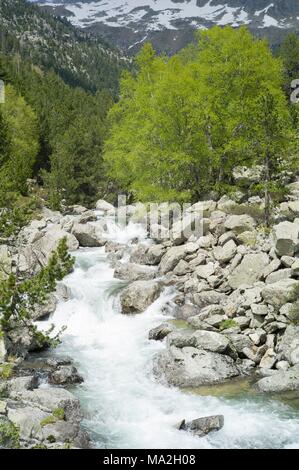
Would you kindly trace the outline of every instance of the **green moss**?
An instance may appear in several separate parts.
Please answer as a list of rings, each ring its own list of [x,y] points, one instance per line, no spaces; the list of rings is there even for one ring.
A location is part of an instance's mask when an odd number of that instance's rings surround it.
[[[52,435],[49,435],[47,438],[47,439],[49,442],[50,443],[55,443],[56,442],[56,438]]]
[[[238,326],[237,322],[231,319],[227,319],[229,320],[224,320],[220,323],[219,327],[220,331]]]
[[[0,379],[4,380],[8,380],[12,375],[13,371],[13,364],[9,363],[5,363],[0,365]]]
[[[40,424],[42,427],[46,426],[50,424],[55,424],[57,421],[64,420],[65,416],[65,413],[63,408],[58,408],[54,409],[51,415],[49,415],[43,419],[40,423]]]
[[[65,412],[63,408],[55,408],[57,409],[53,410],[53,416],[59,420],[64,420],[65,416]]]
[[[0,447],[9,448],[19,448],[20,446],[20,439],[19,428],[11,422],[9,421],[4,421],[4,422],[0,420]]]

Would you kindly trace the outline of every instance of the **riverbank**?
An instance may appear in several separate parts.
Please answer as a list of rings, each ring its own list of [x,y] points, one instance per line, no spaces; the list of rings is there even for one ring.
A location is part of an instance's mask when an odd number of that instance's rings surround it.
[[[201,211],[201,233],[186,237],[184,229],[191,219],[184,219],[181,225],[173,224],[169,238],[162,239],[163,226],[155,227],[155,238],[148,238],[146,215],[138,206],[127,206],[127,225],[120,227],[113,220],[117,209],[104,201],[99,201],[94,211],[76,205],[63,214],[44,209],[43,217],[23,229],[13,244],[1,245],[1,257],[5,264],[5,273],[16,270],[29,277],[44,265],[62,237],[66,237],[69,248],[76,258],[75,268],[42,308],[31,314],[39,329],[47,329],[53,323],[57,332],[66,327],[61,336],[62,344],[46,358],[39,356],[33,361],[29,354],[37,350],[25,328],[1,338],[1,370],[8,372],[1,378],[1,426],[8,430],[5,445],[16,448],[17,440],[21,447],[72,448],[92,446],[114,448],[189,448],[224,448],[285,447],[299,445],[298,411],[273,398],[271,394],[289,392],[299,388],[298,265],[299,234],[298,181],[289,184],[289,197],[275,210],[273,229],[266,231],[260,221],[264,201],[239,195],[237,199],[206,200],[196,205]],[[200,438],[177,428],[178,422],[215,414],[224,416],[224,426],[220,431]],[[215,397],[207,389],[249,377],[257,393],[228,400],[224,393]],[[206,387],[208,392],[200,394],[200,387]]]

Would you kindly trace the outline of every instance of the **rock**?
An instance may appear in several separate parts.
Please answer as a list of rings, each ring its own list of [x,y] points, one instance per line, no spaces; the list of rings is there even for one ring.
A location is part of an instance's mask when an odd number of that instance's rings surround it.
[[[9,249],[7,245],[0,245],[0,280],[3,279],[7,278],[11,272],[12,264],[12,260],[10,254]]]
[[[275,374],[268,377],[265,377],[258,381],[256,385],[258,389],[263,392],[272,393],[278,393],[295,390],[299,389],[299,364],[298,364],[285,371],[281,370],[276,372]]]
[[[227,334],[227,336],[237,352],[240,357],[246,357],[243,352],[244,347],[245,348],[250,348],[252,347],[252,343],[248,336],[241,334],[231,333],[233,334]]]
[[[61,385],[76,384],[81,383],[85,380],[78,373],[77,369],[74,366],[70,365],[61,365],[55,370],[49,374],[49,382],[56,385]]]
[[[71,296],[71,291],[69,287],[67,286],[62,282],[58,282],[56,288],[55,292],[55,296],[58,300],[62,300],[65,301],[70,300]]]
[[[281,269],[278,271],[271,273],[266,279],[266,284],[270,284],[278,282],[285,279],[289,279],[292,275],[292,269],[288,268],[284,268],[286,269]]]
[[[299,320],[299,300],[298,300],[293,303],[289,303],[285,304],[281,307],[280,312],[281,314],[286,316],[291,322],[298,322]]]
[[[53,387],[41,388],[30,391],[16,392],[11,394],[12,399],[25,402],[33,406],[39,407],[39,408],[48,413],[53,411],[58,408],[63,408],[65,417],[66,420],[75,421],[81,421],[82,417],[79,400],[71,393],[63,388]]]
[[[81,215],[85,213],[86,212],[90,212],[87,208],[81,205],[73,205],[68,208],[67,213],[73,215]]]
[[[282,337],[280,342],[277,347],[277,352],[281,360],[286,360],[292,365],[299,364],[299,326],[292,325],[288,325]]]
[[[182,260],[180,260],[176,267],[175,267],[173,272],[174,272],[175,275],[180,276],[184,275],[190,272],[191,270],[190,266],[189,265],[186,261]]]
[[[279,370],[285,371],[289,369],[290,367],[289,363],[287,362],[289,361],[278,361],[275,366],[276,369]]]
[[[249,359],[257,364],[259,364],[262,358],[267,350],[268,349],[266,345],[263,345],[257,348],[256,346],[249,348],[245,347],[242,351],[243,354]]]
[[[34,321],[39,320],[41,320],[47,317],[53,313],[56,309],[57,302],[54,294],[49,294],[43,305],[35,307],[33,311],[31,313],[32,318]]]
[[[184,419],[179,425],[179,429],[190,432],[195,435],[199,437],[205,436],[211,432],[219,431],[224,425],[224,415],[214,415],[216,416],[211,416],[195,419],[187,423]]]
[[[162,323],[162,324],[154,328],[149,331],[149,339],[152,340],[162,340],[168,335],[174,331],[175,327],[172,325],[168,323]]]
[[[90,210],[87,210],[77,218],[77,222],[80,224],[85,224],[89,222],[93,222],[97,220],[97,217],[94,211]]]
[[[160,262],[165,252],[165,247],[162,245],[157,244],[149,247],[146,254],[146,264],[153,265],[158,265]]]
[[[269,348],[265,353],[260,362],[259,367],[261,368],[268,369],[272,369],[276,362],[276,355],[273,349],[271,348]]]
[[[227,297],[226,295],[219,292],[210,290],[211,291],[205,291],[198,293],[194,293],[193,298],[194,302],[198,307],[203,308],[209,305],[222,304],[222,305],[227,301]]]
[[[299,287],[299,281],[292,279],[286,279],[281,281],[271,284],[266,285],[262,290],[262,296],[265,301],[269,304],[275,307],[280,308],[286,303],[295,301],[298,297]]]
[[[290,268],[295,261],[295,258],[291,256],[282,256],[280,260],[283,266],[289,268]]]
[[[4,337],[4,336],[0,329],[0,364],[5,362],[7,357],[7,352]]]
[[[233,170],[233,178],[235,182],[238,186],[247,188],[251,186],[252,184],[260,182],[261,179],[263,174],[263,167],[262,165],[258,165],[253,167],[241,166],[235,167]]]
[[[229,216],[224,225],[227,230],[230,230],[237,234],[239,234],[246,231],[251,231],[255,229],[256,223],[254,219],[250,216],[245,214],[243,215],[233,215]]]
[[[168,350],[162,352],[155,358],[154,365],[154,374],[159,379],[165,380],[170,385],[185,387],[196,387],[202,385],[215,384],[236,376],[240,374],[231,357],[221,354],[197,349],[193,347],[176,348],[175,346],[171,346]]]
[[[161,260],[160,264],[159,269],[162,274],[165,274],[173,270],[180,260],[185,258],[186,255],[192,253],[196,252],[198,249],[198,244],[191,242],[184,245],[177,247],[173,247],[167,250]]]
[[[77,250],[79,246],[79,243],[75,237],[75,236],[61,229],[56,225],[54,225],[46,232],[44,236],[37,241],[32,245],[33,250],[41,266],[45,266],[48,262],[53,252],[53,251],[57,249],[58,245],[62,238],[66,238],[68,249],[71,251]]]
[[[96,209],[102,211],[106,213],[106,212],[111,211],[111,212],[116,210],[115,209],[113,205],[102,199],[101,199],[96,202]]]
[[[254,315],[262,316],[266,316],[269,312],[268,306],[263,304],[252,304],[251,306],[251,310]]]
[[[100,238],[94,226],[89,224],[85,224],[75,223],[73,226],[72,230],[72,234],[75,236],[79,243],[81,247],[97,247],[102,246],[104,245],[106,241]]]
[[[229,344],[229,340],[223,335],[219,333],[208,331],[203,331],[199,330],[191,334],[190,341],[190,345],[198,349],[202,349],[213,352],[220,353],[224,353],[228,350]]]
[[[280,260],[276,258],[277,259],[273,259],[266,267],[263,272],[263,278],[266,278],[271,274],[279,269],[281,265],[281,261]]]
[[[195,272],[198,278],[206,279],[210,276],[214,274],[215,270],[215,266],[214,263],[210,262],[209,263],[205,265],[201,265],[196,268]]]
[[[214,248],[214,255],[215,259],[219,261],[221,263],[226,263],[230,261],[235,255],[237,251],[237,246],[234,241],[232,239],[228,241],[222,246],[218,246]]]
[[[14,393],[23,392],[23,391],[36,389],[38,386],[38,380],[37,375],[33,375],[29,376],[12,378],[6,382],[6,387],[9,393]]]
[[[140,265],[132,263],[117,263],[114,273],[114,277],[120,279],[131,281],[144,280],[151,280],[155,278],[156,274],[156,269],[152,267]]]
[[[176,221],[173,225],[170,235],[172,241],[174,245],[179,245],[187,241],[191,235],[195,234],[197,238],[205,235],[208,231],[210,223],[209,219],[203,218],[201,214],[196,212],[191,212],[184,215],[181,220]]]
[[[278,256],[292,256],[298,251],[299,247],[299,226],[290,222],[286,221],[280,223],[273,227],[273,236],[275,244],[275,248]]]
[[[292,276],[297,277],[299,277],[299,259],[295,260],[291,267]]]
[[[257,243],[257,232],[255,231],[244,231],[237,236],[237,241],[249,247],[255,247]]]
[[[7,411],[7,403],[6,401],[0,400],[0,415],[6,415]]]
[[[261,253],[257,254],[249,254],[245,255],[241,263],[236,267],[232,273],[228,278],[228,282],[230,286],[234,289],[247,285],[247,286],[251,286],[262,277],[262,273],[269,262],[269,256],[265,253]]]
[[[194,204],[188,209],[186,210],[187,214],[189,212],[197,213],[196,212],[202,216],[203,217],[210,217],[213,211],[215,211],[216,207],[216,202],[212,200],[206,200],[204,201],[200,201]]]
[[[198,307],[192,304],[185,304],[181,306],[179,306],[175,309],[173,313],[175,318],[178,319],[185,320],[198,314],[200,312],[199,311]]]
[[[8,331],[6,335],[9,342],[7,346],[8,351],[10,355],[14,355],[18,357],[27,357],[28,352],[39,351],[46,347],[47,343],[42,346],[38,343],[36,337],[33,333],[32,330],[25,326],[19,326],[21,327],[16,327]]]
[[[258,328],[251,334],[249,334],[249,337],[254,344],[258,346],[259,345],[263,344],[266,342],[267,336],[264,330],[259,328]]]
[[[123,290],[120,297],[122,309],[122,313],[128,314],[133,313],[141,313],[158,298],[161,292],[161,286],[159,282],[149,281],[135,281]]]

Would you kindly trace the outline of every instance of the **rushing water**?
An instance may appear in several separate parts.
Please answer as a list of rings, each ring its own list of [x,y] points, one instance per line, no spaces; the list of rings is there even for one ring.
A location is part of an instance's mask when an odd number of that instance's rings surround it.
[[[279,401],[257,395],[244,395],[233,398],[196,394],[167,387],[156,382],[152,375],[152,357],[166,346],[162,342],[148,341],[148,330],[169,318],[163,311],[163,306],[172,299],[173,292],[166,292],[142,314],[131,316],[120,314],[119,293],[125,283],[114,278],[104,248],[79,250],[76,256],[76,266],[74,272],[66,278],[65,282],[71,290],[72,299],[60,304],[51,320],[58,327],[67,324],[67,330],[63,333],[62,342],[56,353],[71,356],[85,380],[83,384],[76,387],[74,391],[80,399],[86,416],[84,425],[93,438],[95,446],[101,448],[255,448],[299,448],[299,412]],[[201,439],[176,429],[176,424],[184,418],[188,420],[211,414],[223,414],[225,418],[224,429]],[[130,225],[122,230],[111,222],[109,226],[109,236],[113,241],[130,243],[134,238],[144,239],[145,235],[141,227]]]

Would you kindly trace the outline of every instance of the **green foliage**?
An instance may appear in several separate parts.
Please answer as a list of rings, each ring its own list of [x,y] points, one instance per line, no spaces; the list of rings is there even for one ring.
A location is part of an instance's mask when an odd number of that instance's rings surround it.
[[[179,201],[196,200],[203,191],[213,188],[225,193],[231,182],[232,169],[238,165],[250,166],[261,163],[265,169],[265,181],[260,182],[268,205],[269,187],[273,174],[280,169],[289,155],[289,146],[292,139],[292,125],[287,101],[283,91],[283,68],[280,59],[274,58],[266,42],[254,39],[246,28],[216,27],[197,34],[197,45],[184,51],[171,58],[157,57],[149,44],[145,45],[137,59],[138,74],[126,74],[121,83],[121,96],[119,101],[112,109],[109,115],[111,130],[105,145],[104,157],[108,174],[118,182],[128,193],[132,193],[137,199],[151,201],[175,200]]]
[[[65,413],[63,408],[57,408],[55,409],[54,409],[51,415],[49,415],[42,420],[40,424],[42,427],[46,426],[50,424],[54,424],[58,421],[63,421],[65,418]]]
[[[31,278],[24,280],[19,280],[16,275],[12,274],[6,279],[0,282],[0,303],[1,325],[4,331],[10,328],[12,323],[14,324],[30,320],[30,313],[34,308],[43,304],[47,300],[47,295],[55,290],[57,281],[60,280],[71,271],[74,261],[72,257],[68,254],[66,239],[62,239],[59,244],[57,249],[52,255],[46,267],[42,268],[40,272]],[[32,333],[38,334],[35,328]],[[37,337],[38,340],[42,341],[42,338]],[[43,336],[40,332],[39,335]]]
[[[20,447],[20,435],[19,428],[11,422],[9,421],[3,421],[0,417],[0,447],[7,448],[12,448],[16,449]]]
[[[12,375],[13,371],[13,364],[11,363],[3,363],[5,364],[0,364],[0,379],[4,380],[8,380]]]
[[[32,176],[33,169],[39,148],[37,120],[35,114],[31,108],[25,101],[15,90],[11,85],[7,85],[5,92],[5,102],[2,106],[2,110],[3,116],[6,122],[9,144],[6,158],[2,158],[0,162],[0,181],[6,180],[8,186],[11,190],[26,194],[27,190],[26,180]]]
[[[219,326],[220,331],[238,326],[238,323],[232,319],[227,319],[222,321]]]
[[[281,58],[283,62],[285,71],[286,81],[286,85],[289,90],[291,80],[299,78],[299,39],[296,33],[292,32],[286,36],[279,49],[278,54]]]

